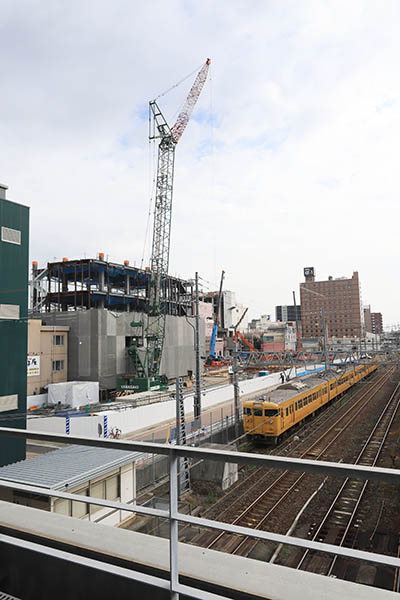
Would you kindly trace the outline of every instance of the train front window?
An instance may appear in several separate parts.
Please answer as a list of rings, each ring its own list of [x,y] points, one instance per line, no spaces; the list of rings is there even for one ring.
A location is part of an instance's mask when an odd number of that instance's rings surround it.
[[[270,417],[274,417],[279,415],[279,411],[276,409],[265,409],[264,414],[265,416]]]
[[[252,413],[252,409],[247,407],[245,407],[244,410],[244,414],[247,415],[251,415]]]
[[[254,416],[262,416],[262,409],[260,408],[255,408],[254,411]]]

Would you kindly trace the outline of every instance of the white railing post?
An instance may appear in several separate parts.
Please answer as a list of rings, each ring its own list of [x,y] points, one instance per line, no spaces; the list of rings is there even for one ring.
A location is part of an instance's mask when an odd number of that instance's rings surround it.
[[[170,537],[169,554],[170,552],[170,596],[171,600],[179,600],[178,586],[179,582],[178,548],[178,521],[176,517],[178,510],[178,463],[179,459],[171,447],[171,453],[169,459],[170,468],[169,479],[170,486],[169,503]]]

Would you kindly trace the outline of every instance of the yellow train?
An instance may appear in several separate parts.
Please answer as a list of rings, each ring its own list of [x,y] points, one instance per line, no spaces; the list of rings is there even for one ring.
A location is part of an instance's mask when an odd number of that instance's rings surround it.
[[[295,379],[279,386],[275,389],[268,393],[267,397],[243,402],[243,418],[244,430],[249,438],[261,440],[277,444],[282,436],[291,429],[299,424],[311,415],[315,414],[320,408],[340,396],[352,386],[369,375],[377,369],[377,362],[372,361],[368,364],[362,365],[353,368],[349,368],[335,376],[331,374],[319,376],[312,376],[302,379]]]

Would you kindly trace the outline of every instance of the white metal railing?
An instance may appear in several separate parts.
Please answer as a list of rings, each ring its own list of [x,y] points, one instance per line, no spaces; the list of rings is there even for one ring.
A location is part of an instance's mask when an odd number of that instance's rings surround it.
[[[178,459],[186,456],[190,458],[249,465],[342,477],[350,477],[362,480],[375,480],[398,484],[400,480],[400,470],[330,462],[316,461],[271,455],[262,455],[158,443],[89,438],[59,434],[53,434],[0,427],[0,436],[11,436],[20,438],[90,446],[164,455],[169,456],[169,484],[170,488],[169,511],[144,506],[94,498],[26,484],[20,484],[0,479],[0,486],[41,495],[67,499],[135,513],[169,519],[170,526],[170,581],[90,559],[85,558],[8,536],[0,536],[5,543],[15,545],[71,561],[125,577],[169,591],[171,599],[178,600],[180,593],[199,600],[226,600],[226,597],[206,592],[195,587],[184,585],[179,582],[178,545],[178,526],[179,522],[200,527],[204,527],[288,545],[393,567],[400,569],[400,558],[362,551],[249,528],[179,513],[177,491]]]

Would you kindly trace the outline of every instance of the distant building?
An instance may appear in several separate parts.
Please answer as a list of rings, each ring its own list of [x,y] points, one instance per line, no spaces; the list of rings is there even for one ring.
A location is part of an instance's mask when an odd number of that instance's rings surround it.
[[[306,338],[315,338],[323,335],[323,321],[325,320],[329,336],[343,337],[348,336],[360,336],[362,328],[361,317],[360,288],[358,272],[354,272],[351,278],[340,277],[334,279],[330,277],[324,281],[315,281],[314,267],[304,268],[305,282],[300,285],[301,310],[302,322],[302,335]]]
[[[214,322],[213,305],[208,302],[199,301],[199,311],[200,319],[204,321],[205,333],[205,355],[208,356],[210,348],[210,344]],[[224,344],[223,340],[219,337],[217,337],[215,348],[215,354],[218,356],[223,355],[224,351]]]
[[[265,314],[260,316],[260,318],[254,319],[252,319],[248,325],[249,330],[262,330],[267,329],[271,321],[271,317],[269,314]]]
[[[295,323],[291,322],[279,322],[267,321],[261,329],[253,330],[246,337],[250,337],[251,334],[251,340],[255,347],[260,346],[261,351],[272,352],[282,352],[290,350],[293,351],[296,349],[296,330]],[[260,340],[259,344],[256,343],[256,339]]]
[[[42,320],[36,319],[29,319],[28,324],[28,349],[27,372],[27,394],[30,395],[42,393],[44,386],[53,383],[66,382],[68,373],[68,338],[69,326],[55,326],[43,325]]]
[[[381,335],[368,332],[366,332],[362,338],[356,337],[349,337],[337,338],[333,336],[329,338],[329,347],[331,351],[362,352],[369,352],[380,351],[382,343]]]
[[[371,312],[371,317],[372,333],[379,334],[383,333],[383,322],[382,313],[378,312],[373,312],[372,314]]]
[[[228,290],[222,291],[221,301],[219,309],[219,321],[220,329],[224,329],[227,331],[235,326],[242,316],[246,308],[243,304],[239,303],[236,298],[236,293]],[[218,299],[218,291],[210,292],[201,297],[201,301],[213,304],[213,313],[215,313]],[[248,321],[247,313],[242,320],[238,328],[239,331],[243,332],[247,331]]]
[[[382,313],[378,312],[371,312],[371,307],[367,305],[364,309],[364,317],[365,331],[370,333],[379,334],[383,333],[383,324]]]
[[[5,199],[7,186],[0,185],[0,423],[6,427],[26,429],[26,415],[27,373],[26,365],[27,352],[28,272],[29,240],[29,208]],[[25,440],[11,437],[0,437],[0,465],[5,465],[25,458]]]
[[[364,323],[365,331],[368,332],[372,332],[371,312],[371,307],[369,306],[365,306],[363,310],[364,316]]]
[[[294,321],[301,322],[301,306],[289,305],[280,305],[275,307],[275,320],[282,322]]]

